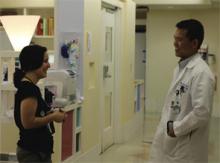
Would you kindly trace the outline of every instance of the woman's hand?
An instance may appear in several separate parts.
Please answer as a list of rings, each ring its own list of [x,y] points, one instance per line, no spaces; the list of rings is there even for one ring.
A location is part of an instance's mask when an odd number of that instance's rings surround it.
[[[58,122],[58,123],[62,122],[66,119],[67,115],[66,113],[60,110],[55,110],[57,111],[52,112],[50,116],[52,116],[53,121]]]

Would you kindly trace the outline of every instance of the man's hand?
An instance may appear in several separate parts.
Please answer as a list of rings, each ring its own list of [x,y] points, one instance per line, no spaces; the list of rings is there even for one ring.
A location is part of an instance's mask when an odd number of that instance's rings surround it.
[[[173,121],[168,121],[167,124],[167,134],[172,137],[176,137],[175,133],[174,132],[173,125]]]

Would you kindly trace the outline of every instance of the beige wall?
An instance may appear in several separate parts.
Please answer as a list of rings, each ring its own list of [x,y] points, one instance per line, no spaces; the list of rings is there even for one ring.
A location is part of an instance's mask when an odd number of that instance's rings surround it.
[[[99,69],[100,65],[101,45],[100,38],[101,40],[100,30],[101,32],[101,0],[85,0],[84,16],[85,20],[84,35],[85,33],[84,40],[85,38],[84,47],[84,89],[85,101],[83,105],[82,122],[82,148],[83,152],[87,151],[93,147],[100,143],[100,110],[99,106],[100,84],[100,79],[102,76]],[[122,22],[120,22],[123,27],[123,37],[122,52],[118,58],[120,60],[119,71],[120,76],[119,79],[119,102],[120,116],[119,118],[120,126],[129,121],[134,113],[134,55],[135,35],[134,37],[135,31],[134,29],[135,25],[135,3],[131,0],[123,1],[121,10],[122,12]],[[92,36],[92,50],[90,55],[87,54],[86,49],[87,32],[90,32]]]
[[[135,60],[134,62],[135,52],[135,5],[133,1],[131,0],[127,0],[124,7],[125,7],[124,22],[124,39],[123,52],[121,56],[120,57],[120,68],[121,72],[120,73],[121,77],[120,84],[120,92],[121,92],[120,96],[121,101],[120,105],[121,111],[121,120],[122,124],[124,124],[129,121],[133,117],[134,113],[134,66]]]
[[[84,29],[84,50],[85,54],[84,55],[84,63],[83,61],[84,67],[84,87],[85,103],[83,104],[82,121],[82,148],[83,152],[96,145],[99,141],[99,127],[100,129],[99,122],[99,94],[98,71],[100,50],[100,40],[101,36],[99,31],[101,30],[100,24],[101,18],[101,0],[85,0],[84,13],[85,24]],[[86,47],[87,43],[86,42],[87,38],[86,36],[86,32],[91,32],[92,36],[92,51],[90,56],[86,52]],[[94,64],[90,64],[91,61]]]
[[[175,56],[173,44],[173,35],[175,31],[175,24],[182,19],[191,18],[195,18],[200,20],[204,24],[205,28],[205,38],[204,43],[207,43],[209,47],[209,53],[216,54],[216,63],[210,66],[219,79],[220,75],[219,64],[220,54],[219,43],[220,33],[219,35],[220,26],[219,9],[199,9],[195,10],[150,10],[148,15],[147,26],[147,68],[146,72],[147,80],[147,89],[146,87],[147,95],[147,113],[157,113],[161,111],[165,96],[169,86],[172,76],[173,70],[176,65],[178,60]],[[215,93],[215,97],[213,115],[220,117],[219,103],[220,99],[220,91],[219,86],[218,89]],[[218,79],[218,87],[220,84]]]

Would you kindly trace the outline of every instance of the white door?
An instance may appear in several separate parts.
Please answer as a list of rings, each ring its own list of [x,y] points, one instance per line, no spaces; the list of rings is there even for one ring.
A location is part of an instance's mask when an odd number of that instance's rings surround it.
[[[114,95],[115,67],[114,61],[115,49],[115,45],[114,47],[115,39],[115,16],[114,12],[109,12],[107,9],[103,8],[102,11],[102,55],[101,59],[102,65],[102,80],[101,97],[101,101],[102,123],[102,142],[101,140],[102,147],[102,151],[106,150],[106,149],[114,143]]]

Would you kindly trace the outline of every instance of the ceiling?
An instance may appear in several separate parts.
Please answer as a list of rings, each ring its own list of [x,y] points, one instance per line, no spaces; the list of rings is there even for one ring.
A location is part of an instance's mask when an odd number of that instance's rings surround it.
[[[137,6],[137,10],[142,10],[144,9],[142,8],[147,6],[151,9],[195,9],[216,8],[220,8],[220,0],[165,0],[167,1],[159,0],[133,0],[136,2]]]
[[[141,4],[139,3],[136,4],[136,19],[146,19],[147,14],[145,13],[148,12],[150,10],[155,10],[159,9],[168,10],[178,10],[182,9],[186,10],[187,9],[191,10],[202,9],[207,9],[218,8],[220,11],[220,0],[211,0],[210,3],[204,4],[205,3],[201,4],[168,4],[146,4],[148,3],[143,4],[143,1],[145,0],[141,0],[142,3]],[[160,0],[155,0],[155,2],[158,1]],[[133,1],[137,1],[139,0],[135,0]],[[144,1],[148,1],[150,0],[146,0]]]

